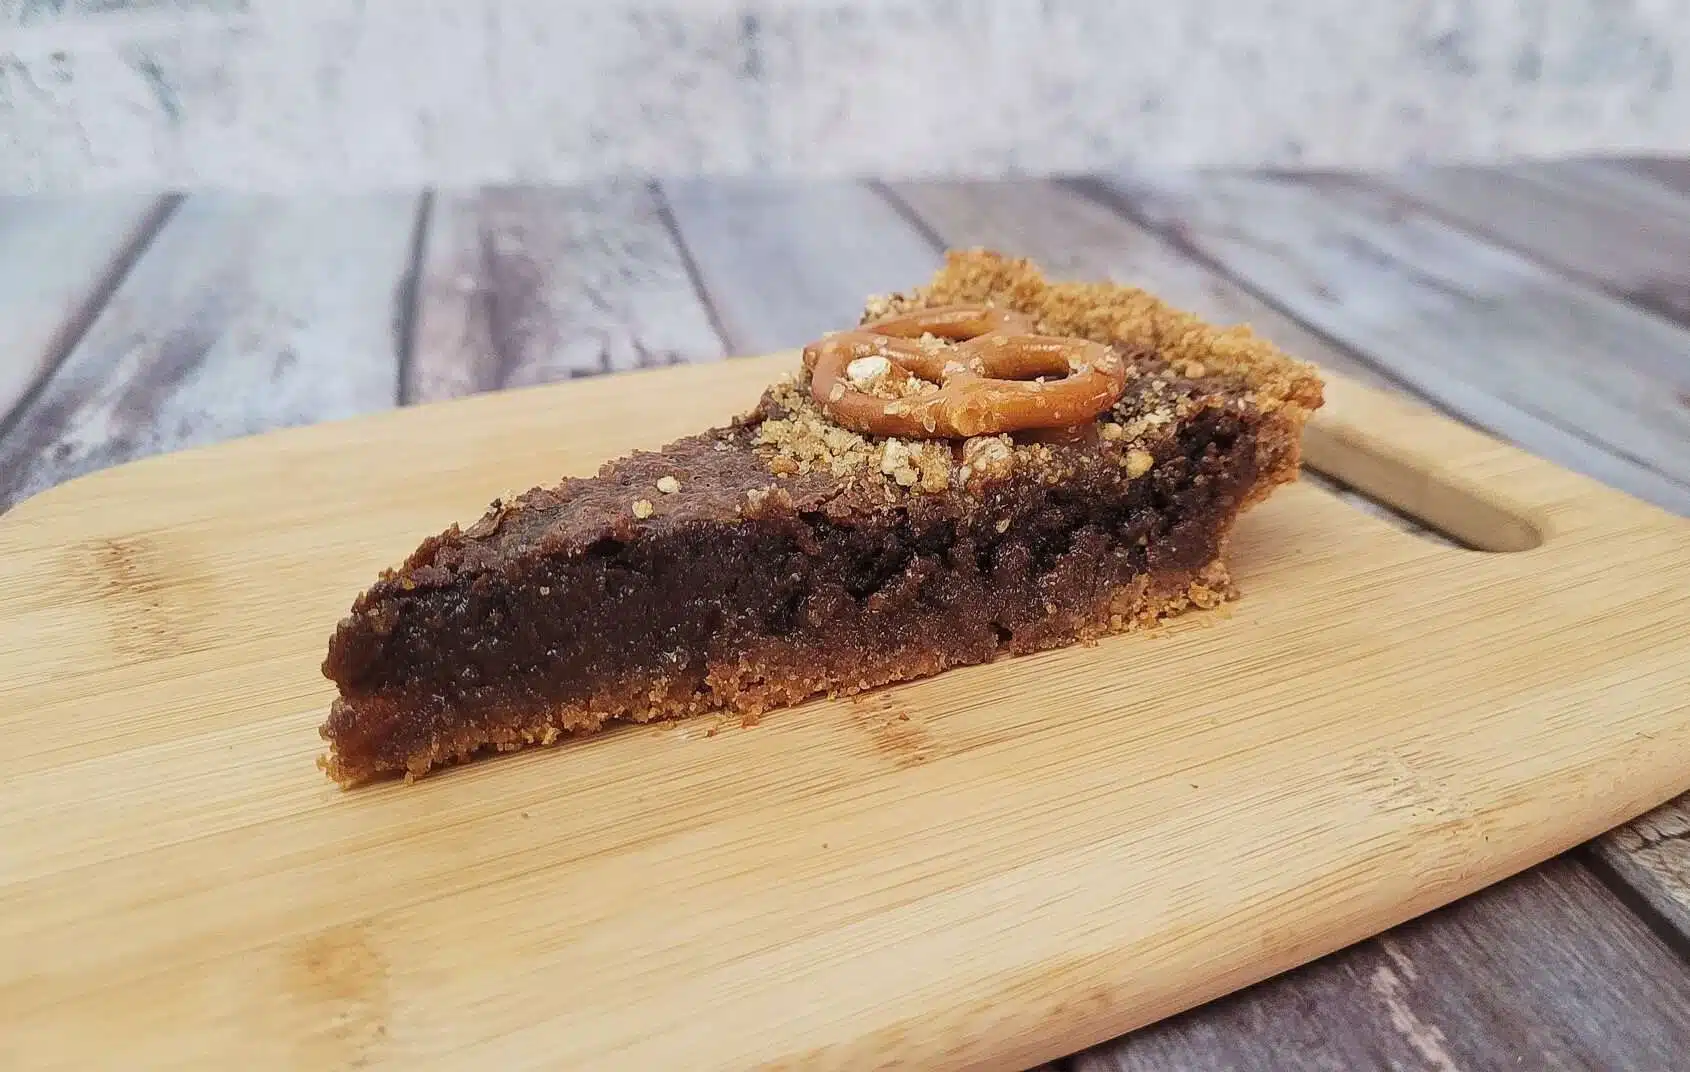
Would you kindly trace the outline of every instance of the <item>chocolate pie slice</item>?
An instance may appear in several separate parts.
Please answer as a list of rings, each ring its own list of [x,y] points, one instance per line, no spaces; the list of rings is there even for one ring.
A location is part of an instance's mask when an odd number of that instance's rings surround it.
[[[818,695],[848,694],[969,664],[1096,639],[1233,597],[1222,554],[1237,514],[1298,474],[1302,426],[1323,400],[1317,373],[1243,328],[1215,329],[1137,289],[1107,284],[1047,283],[1030,263],[976,250],[955,254],[925,287],[872,301],[858,327],[814,342],[788,379],[769,388],[753,411],[725,426],[608,463],[597,474],[498,502],[475,524],[426,539],[399,569],[383,572],[336,628],[322,669],[340,690],[321,732],[330,745],[324,768],[345,786],[598,730],[613,722],[646,722],[726,709],[754,717]]]

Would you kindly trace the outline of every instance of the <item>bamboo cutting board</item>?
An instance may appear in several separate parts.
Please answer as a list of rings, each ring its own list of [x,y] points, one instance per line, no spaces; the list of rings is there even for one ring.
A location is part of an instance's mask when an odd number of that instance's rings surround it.
[[[1241,522],[1232,553],[1244,600],[1153,634],[961,670],[859,698],[776,712],[752,729],[719,717],[641,728],[469,765],[408,785],[339,791],[312,764],[331,689],[318,670],[330,630],[361,586],[447,522],[473,518],[489,499],[694,430],[747,408],[790,355],[506,393],[260,437],[107,470],[26,501],[0,523],[0,1066],[371,1066],[714,1068],[1016,1067],[1071,1052],[1346,945],[1542,860],[1690,787],[1690,525],[1424,412],[1339,380],[1308,437],[1315,464],[1492,554],[1419,541],[1307,484],[1284,489]]]

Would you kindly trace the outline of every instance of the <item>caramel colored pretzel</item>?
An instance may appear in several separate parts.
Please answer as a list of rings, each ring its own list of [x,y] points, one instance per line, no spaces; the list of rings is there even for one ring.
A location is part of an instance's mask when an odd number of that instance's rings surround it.
[[[1119,400],[1126,383],[1125,364],[1109,347],[1083,339],[1037,335],[1026,317],[988,307],[956,305],[892,316],[828,337],[805,348],[804,361],[812,376],[811,394],[830,419],[859,433],[910,438],[956,438],[1073,426],[1093,418]],[[937,391],[909,393],[912,378],[939,385]],[[886,386],[904,397],[880,397],[869,389]],[[945,342],[922,341],[925,335]]]

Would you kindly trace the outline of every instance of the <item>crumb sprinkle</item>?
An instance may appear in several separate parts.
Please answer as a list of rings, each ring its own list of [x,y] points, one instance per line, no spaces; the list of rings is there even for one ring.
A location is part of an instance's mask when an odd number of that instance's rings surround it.
[[[891,362],[885,357],[877,354],[852,360],[846,368],[846,376],[856,386],[860,388],[866,387],[887,376],[891,371]]]
[[[654,514],[654,505],[650,500],[642,498],[634,501],[632,505],[632,515],[638,519],[648,519]]]
[[[681,485],[677,478],[672,475],[664,475],[655,482],[657,490],[666,495],[677,494],[681,489]]]

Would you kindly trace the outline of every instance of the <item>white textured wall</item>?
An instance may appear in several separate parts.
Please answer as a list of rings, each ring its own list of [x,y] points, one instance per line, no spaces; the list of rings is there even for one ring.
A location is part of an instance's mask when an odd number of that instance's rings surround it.
[[[1117,164],[1384,166],[1415,159],[1471,159],[1598,150],[1690,150],[1690,0],[737,0],[0,0],[0,188],[16,191],[129,186],[287,188],[574,179],[611,173],[995,174],[1090,170]]]

